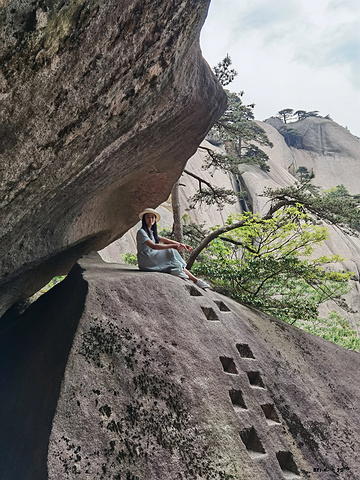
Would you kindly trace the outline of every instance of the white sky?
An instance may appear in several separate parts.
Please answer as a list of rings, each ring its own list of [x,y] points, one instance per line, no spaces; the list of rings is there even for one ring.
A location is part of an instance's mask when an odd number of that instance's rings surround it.
[[[201,34],[201,47],[205,58],[212,68],[228,54],[232,60],[232,66],[239,74],[227,88],[235,92],[245,91],[243,99],[246,104],[255,103],[255,116],[257,120],[263,120],[277,114],[279,110],[286,108],[309,111],[318,110],[321,116],[329,115],[334,121],[347,128],[355,135],[360,136],[360,0],[212,0],[207,18]]]

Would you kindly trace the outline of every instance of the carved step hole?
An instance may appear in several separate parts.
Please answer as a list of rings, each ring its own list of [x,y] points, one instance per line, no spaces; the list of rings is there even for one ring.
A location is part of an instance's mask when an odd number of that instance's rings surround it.
[[[279,419],[273,404],[262,404],[261,407],[267,420],[269,424],[276,423],[280,423]]]
[[[219,310],[225,312],[229,312],[231,311],[229,307],[222,301],[216,301],[216,300],[214,301],[217,306],[218,306]]]
[[[240,356],[244,358],[255,358],[248,344],[236,344],[236,347],[239,352]]]
[[[222,357],[219,357],[222,364],[223,368],[226,373],[233,374],[238,374],[238,372],[235,364],[233,358],[220,356]]]
[[[232,389],[230,390],[229,391],[229,395],[232,403],[235,409],[236,408],[247,409],[246,405],[245,404],[241,390],[238,390]]]
[[[185,285],[185,287],[188,291],[191,297],[192,296],[203,296],[203,294],[199,291],[198,287],[197,289],[194,285]]]
[[[260,373],[257,371],[249,371],[251,372],[247,372],[247,374],[250,384],[254,387],[265,388],[265,386],[261,377]]]
[[[211,321],[219,321],[219,318],[215,311],[212,307],[201,307],[207,319]]]
[[[287,451],[281,451],[276,453],[276,456],[279,463],[280,467],[283,472],[285,478],[294,478],[295,476],[299,476],[299,471],[294,461],[292,453]]]
[[[245,429],[240,432],[240,436],[246,448],[252,456],[256,456],[259,454],[264,454],[266,453],[264,448],[260,440],[254,427],[250,427],[250,428]]]

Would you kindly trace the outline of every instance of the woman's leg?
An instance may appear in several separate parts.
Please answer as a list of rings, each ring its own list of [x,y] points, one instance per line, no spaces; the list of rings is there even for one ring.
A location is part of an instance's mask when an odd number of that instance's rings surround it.
[[[188,274],[189,279],[196,283],[197,281],[197,279],[191,272],[184,268],[183,271],[184,271],[187,276]]]
[[[191,280],[199,287],[204,289],[206,288],[210,288],[210,285],[200,279],[198,279],[191,273],[186,269],[184,267],[183,271],[189,278]]]

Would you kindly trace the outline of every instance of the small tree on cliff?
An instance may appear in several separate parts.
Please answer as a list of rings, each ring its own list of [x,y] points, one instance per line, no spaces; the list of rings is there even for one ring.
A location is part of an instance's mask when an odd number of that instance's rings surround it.
[[[298,110],[293,114],[296,115],[297,115],[297,120],[299,121],[305,118],[306,118],[306,111],[302,110]]]
[[[293,114],[293,109],[289,108],[285,108],[287,109],[283,109],[278,112],[278,116],[285,124],[289,121],[288,120],[292,118]]]
[[[207,275],[220,292],[232,297],[244,304],[254,306],[267,313],[272,314],[291,323],[297,320],[316,319],[319,304],[330,299],[341,302],[341,296],[348,291],[347,282],[351,273],[327,271],[324,266],[344,259],[338,256],[310,259],[315,247],[328,238],[327,229],[313,224],[309,215],[304,212],[301,205],[282,207],[269,218],[265,219],[248,211],[237,218],[243,225],[220,236],[212,242],[202,260],[194,269],[196,274]],[[230,217],[227,225],[236,223],[236,218]]]
[[[298,110],[293,114],[298,116],[297,120],[299,121],[308,117],[318,117],[319,112],[317,111],[309,111],[309,112],[302,110]]]
[[[314,176],[313,170],[309,171],[305,166],[301,166],[297,169],[296,173],[300,176],[300,182],[302,183],[306,181],[310,180],[315,177]]]
[[[226,91],[228,98],[228,106],[221,118],[215,123],[210,132],[219,142],[225,146],[225,153],[218,153],[201,145],[198,149],[207,151],[207,157],[203,169],[217,169],[236,177],[241,175],[241,165],[246,164],[258,165],[262,170],[268,171],[268,155],[257,145],[272,146],[264,130],[255,122],[253,111],[254,105],[245,105],[242,101],[243,92],[237,93]],[[216,205],[219,209],[223,207],[224,203],[235,203],[237,194],[232,190],[213,186],[202,178],[186,169],[185,173],[198,180],[199,188],[196,194],[189,199],[190,208],[194,208],[198,204]]]
[[[208,182],[188,170],[184,170],[184,173],[198,180],[199,184],[199,189],[197,195],[194,196],[193,203],[194,204],[198,201],[198,197],[203,201],[210,204],[216,203],[220,207],[225,203],[229,203],[234,202],[234,192],[226,189],[215,187]],[[176,240],[183,243],[183,228],[181,220],[179,192],[180,184],[178,180],[173,186],[171,195],[172,201],[172,207],[174,219],[173,228],[173,234]],[[214,67],[213,70],[221,85],[226,86],[231,83],[237,74],[235,70],[230,68],[232,62],[230,56],[227,54],[225,58]]]
[[[220,168],[225,171],[237,174],[239,173],[239,165],[244,164],[256,164],[262,169],[268,171],[269,169],[267,164],[268,156],[257,145],[273,147],[264,130],[255,121],[253,111],[255,104],[245,105],[242,100],[243,92],[237,93],[226,91],[228,99],[228,106],[221,118],[215,123],[210,132],[218,137],[219,141],[225,145],[226,155],[217,155],[212,152],[208,152],[208,162],[205,168],[212,167]]]
[[[224,87],[231,83],[237,75],[237,72],[233,69],[230,68],[232,62],[230,57],[228,53],[225,58],[215,66],[213,68],[214,73],[217,78],[222,86]]]
[[[236,93],[225,90],[228,100],[227,108],[222,116],[213,126],[210,133],[217,137],[219,142],[225,146],[226,154],[220,154],[201,146],[199,148],[207,151],[207,160],[203,168],[207,169],[212,168],[219,169],[236,177],[240,174],[239,168],[240,164],[254,164],[266,171],[270,170],[267,164],[268,156],[260,149],[258,145],[273,147],[264,130],[255,122],[253,110],[255,105],[251,104],[247,105],[243,103],[242,98],[244,92]],[[235,192],[208,185],[208,189],[202,188],[205,183],[199,179],[199,190],[191,200],[192,207],[197,203],[217,204],[220,209],[224,203],[235,203]],[[234,78],[237,73],[229,68],[232,63],[228,55],[214,68],[214,72],[223,86],[229,84]]]
[[[228,98],[228,105],[222,117],[216,122],[211,131],[225,147],[227,153],[221,154],[201,146],[199,148],[207,151],[207,160],[203,168],[207,169],[211,168],[220,169],[226,173],[233,175],[239,175],[239,165],[244,164],[254,164],[265,170],[269,169],[267,163],[268,157],[257,145],[265,145],[272,146],[266,135],[265,131],[254,121],[253,105],[245,105],[242,100],[243,92],[237,94],[225,90]],[[195,195],[189,199],[190,208],[194,208],[198,204],[216,205],[220,209],[227,203],[235,203],[236,195],[234,191],[213,185],[209,182],[185,168],[184,173],[198,180],[199,188]],[[235,70],[230,69],[231,60],[228,54],[214,69],[215,74],[223,86],[229,84],[237,74]],[[177,224],[174,223],[173,232],[177,232],[175,238],[180,242],[182,237],[182,229],[179,225],[180,211],[180,204],[176,200],[173,204],[173,209]],[[179,182],[173,186],[172,195],[173,200],[179,198]]]

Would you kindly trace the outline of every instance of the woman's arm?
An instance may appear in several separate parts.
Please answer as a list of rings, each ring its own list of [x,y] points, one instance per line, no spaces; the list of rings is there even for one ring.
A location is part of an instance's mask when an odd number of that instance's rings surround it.
[[[190,252],[193,250],[191,246],[169,239],[163,237],[159,237],[159,241],[165,244],[168,244],[179,245],[187,251]]]
[[[177,242],[171,241],[170,240],[164,244],[163,245],[154,243],[153,241],[149,239],[145,243],[146,245],[155,250],[175,249],[178,251],[182,251],[180,250],[185,247],[181,244]],[[165,240],[163,238],[159,238],[160,242],[161,241]]]
[[[159,237],[159,241],[165,244],[180,244],[180,243],[173,240],[162,237]]]

